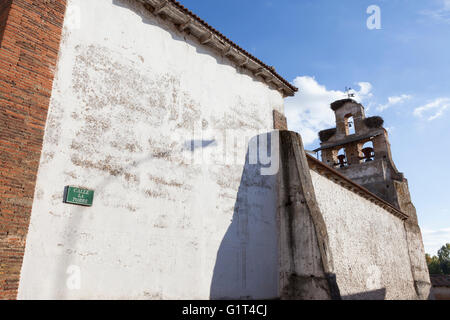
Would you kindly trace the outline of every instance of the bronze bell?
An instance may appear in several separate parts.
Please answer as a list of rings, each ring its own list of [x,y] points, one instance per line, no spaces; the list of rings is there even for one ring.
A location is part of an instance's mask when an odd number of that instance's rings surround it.
[[[375,160],[373,159],[374,155],[374,149],[372,147],[368,147],[363,149],[362,150],[362,151],[364,155],[363,159],[365,159],[365,162],[369,162]]]
[[[346,156],[344,155],[338,155],[339,164],[341,168],[345,167],[346,163]]]

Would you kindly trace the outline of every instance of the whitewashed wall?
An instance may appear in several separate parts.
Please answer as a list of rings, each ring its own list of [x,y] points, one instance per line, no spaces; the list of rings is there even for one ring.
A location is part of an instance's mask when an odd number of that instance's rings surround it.
[[[337,281],[343,299],[418,299],[415,292],[407,246],[405,230],[402,221],[387,211],[312,170],[311,174],[317,200],[327,226],[330,246],[334,264]]]
[[[133,0],[69,0],[65,24],[47,124],[19,290],[19,299],[82,299],[97,298],[154,299],[200,299],[232,297],[272,298],[277,295],[276,191],[274,177],[257,175],[258,166],[244,165],[247,148],[242,142],[229,157],[236,159],[236,163],[222,161],[223,150],[233,150],[223,144],[226,131],[250,138],[273,129],[272,109],[283,112],[283,99],[280,93],[238,71],[224,58],[176,32],[154,17]],[[61,203],[65,185],[79,186],[95,190],[94,205],[88,208]],[[207,163],[197,160],[202,151],[211,152],[211,160]],[[200,143],[192,148],[192,139]]]

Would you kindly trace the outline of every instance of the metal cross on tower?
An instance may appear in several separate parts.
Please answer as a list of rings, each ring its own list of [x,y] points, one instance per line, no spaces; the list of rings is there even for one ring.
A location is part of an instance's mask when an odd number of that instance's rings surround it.
[[[345,94],[346,94],[348,98],[353,98],[355,97],[355,93],[353,91],[352,93],[352,88],[348,87],[345,87]]]

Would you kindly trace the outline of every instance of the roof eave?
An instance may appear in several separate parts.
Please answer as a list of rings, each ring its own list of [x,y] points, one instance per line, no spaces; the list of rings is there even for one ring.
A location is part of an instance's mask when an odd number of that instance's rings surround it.
[[[285,97],[290,96],[294,96],[298,89],[277,73],[274,68],[267,65],[240,47],[204,21],[199,17],[175,0],[137,0],[145,5],[150,12],[169,21],[182,33],[188,33],[196,38],[200,44],[214,48],[222,55],[227,57],[234,62],[237,68],[242,69],[246,69],[257,79],[265,83],[269,86],[279,91]]]

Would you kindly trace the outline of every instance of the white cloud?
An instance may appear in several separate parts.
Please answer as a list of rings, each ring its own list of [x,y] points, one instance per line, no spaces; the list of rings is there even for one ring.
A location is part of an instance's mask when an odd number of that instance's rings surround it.
[[[437,21],[446,23],[450,23],[450,0],[440,0],[438,1],[439,5],[439,8],[432,10],[427,10],[420,12],[424,15],[433,19]]]
[[[372,86],[369,82],[359,82],[358,84],[360,87],[360,91],[356,93],[358,94],[360,100],[372,97],[373,95],[371,92],[373,87]]]
[[[426,229],[422,229],[422,235],[425,248],[425,252],[431,255],[436,255],[438,250],[447,243],[450,243],[450,228],[442,228],[444,229],[432,230]]]
[[[441,117],[446,109],[450,108],[450,98],[438,98],[433,101],[425,105],[416,108],[413,113],[417,117],[424,118],[422,117],[426,116],[428,121],[431,121]]]
[[[299,93],[294,97],[287,98],[285,105],[285,113],[287,117],[289,129],[300,133],[303,139],[305,145],[313,143],[318,137],[318,132],[324,129],[335,127],[335,120],[334,113],[330,108],[330,104],[337,100],[346,98],[345,92],[341,91],[329,90],[324,86],[319,84],[315,78],[307,76],[299,76],[294,81],[294,85],[299,88]],[[372,85],[367,82],[362,82],[358,83],[359,91],[355,91],[355,100],[361,102],[368,98],[372,97]]]
[[[381,112],[393,106],[404,103],[406,101],[412,98],[412,96],[410,95],[403,94],[399,96],[393,96],[388,98],[388,102],[387,103],[383,105],[379,105],[377,108],[377,111]]]
[[[396,128],[393,126],[389,127],[384,128],[388,131],[389,135],[393,135],[392,134],[395,130]]]

